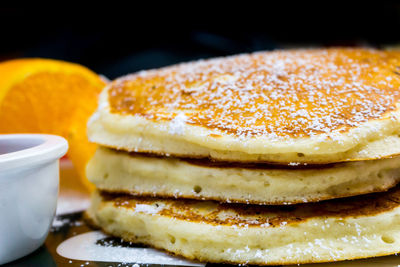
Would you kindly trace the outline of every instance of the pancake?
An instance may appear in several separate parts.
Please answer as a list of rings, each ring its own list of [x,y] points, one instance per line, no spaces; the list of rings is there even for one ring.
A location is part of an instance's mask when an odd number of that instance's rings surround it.
[[[216,200],[223,202],[230,202],[260,204],[290,204],[306,202],[312,202],[387,190],[397,184],[400,180],[400,157],[369,161],[342,163],[320,166],[288,166],[257,164],[225,164],[203,160],[157,157],[135,153],[130,153],[99,147],[94,156],[87,166],[87,177],[99,189],[109,192],[122,192],[135,195],[165,197]]]
[[[101,145],[121,150],[182,157],[203,158],[224,161],[246,162],[305,163],[323,164],[336,162],[377,159],[400,154],[400,113],[399,108],[400,90],[400,52],[358,48],[351,49],[333,48],[328,49],[293,50],[255,53],[192,62],[154,70],[144,71],[117,79],[106,87],[101,94],[98,109],[89,122],[88,133],[90,140]]]
[[[269,206],[234,204],[221,204],[209,201],[158,199],[154,198],[142,198],[124,195],[112,195],[96,191],[92,197],[92,204],[86,214],[91,223],[99,227],[108,233],[130,242],[139,243],[164,250],[188,258],[206,262],[244,264],[297,264],[336,261],[390,255],[400,251],[400,189],[397,187],[387,192],[343,199],[287,206]]]

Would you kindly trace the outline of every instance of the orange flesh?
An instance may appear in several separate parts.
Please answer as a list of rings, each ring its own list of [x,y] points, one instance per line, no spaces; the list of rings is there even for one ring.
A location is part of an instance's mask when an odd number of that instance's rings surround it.
[[[79,69],[74,72],[67,69],[64,63],[58,63],[61,69],[63,67],[67,70],[60,69],[55,71],[39,71],[31,70],[17,82],[8,88],[4,97],[0,102],[0,133],[43,133],[60,135],[66,138],[69,143],[69,148],[68,155],[82,178],[81,182],[92,189],[94,187],[86,180],[84,171],[86,163],[93,154],[96,148],[95,144],[89,143],[86,136],[86,124],[89,117],[96,110],[98,95],[105,84],[97,75],[87,70],[83,71]],[[7,79],[7,77],[2,77],[2,79]],[[48,64],[44,61],[43,65]],[[29,62],[26,63],[29,67]]]
[[[68,130],[71,124],[76,122],[73,119],[76,112],[86,112],[90,110],[94,111],[97,101],[87,101],[89,98],[97,98],[98,88],[82,76],[75,74],[51,73],[41,72],[31,75],[19,83],[10,88],[3,100],[0,107],[0,131],[4,133],[21,132],[26,132],[28,128],[30,132],[44,132],[62,135],[67,138]],[[87,107],[80,107],[76,102],[81,102]]]

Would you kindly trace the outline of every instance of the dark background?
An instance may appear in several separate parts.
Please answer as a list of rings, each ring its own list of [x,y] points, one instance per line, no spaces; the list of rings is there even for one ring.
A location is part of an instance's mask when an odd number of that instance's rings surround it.
[[[255,51],[282,48],[322,46],[369,46],[383,48],[387,46],[400,44],[400,2],[329,2],[323,1],[311,3],[285,1],[275,2],[264,1],[252,2],[248,1],[228,2],[225,8],[215,6],[216,2],[196,2],[187,1],[178,6],[160,6],[156,1],[147,6],[125,6],[121,3],[117,6],[82,8],[76,3],[47,9],[27,7],[21,8],[12,7],[0,9],[0,60],[22,57],[40,57],[60,59],[79,63],[111,78],[139,70],[163,66],[183,61]]]

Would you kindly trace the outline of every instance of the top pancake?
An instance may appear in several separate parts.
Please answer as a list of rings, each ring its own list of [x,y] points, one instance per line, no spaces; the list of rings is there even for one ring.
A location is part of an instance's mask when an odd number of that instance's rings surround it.
[[[89,137],[93,142],[123,150],[190,157],[208,157],[215,160],[234,161],[264,161],[282,163],[320,163],[381,158],[400,153],[400,141],[398,135],[400,131],[399,115],[400,83],[400,53],[367,49],[335,49],[294,50],[254,53],[181,64],[156,70],[144,71],[115,80],[102,93],[98,110],[89,123]]]

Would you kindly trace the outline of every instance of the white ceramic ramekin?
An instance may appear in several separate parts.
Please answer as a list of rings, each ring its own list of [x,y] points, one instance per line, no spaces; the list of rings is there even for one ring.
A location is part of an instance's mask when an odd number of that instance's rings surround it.
[[[0,265],[26,255],[40,247],[44,242],[52,222],[56,208],[59,183],[59,158],[65,154],[68,148],[67,141],[61,137],[51,135],[33,134],[14,134],[10,135],[0,135]]]

